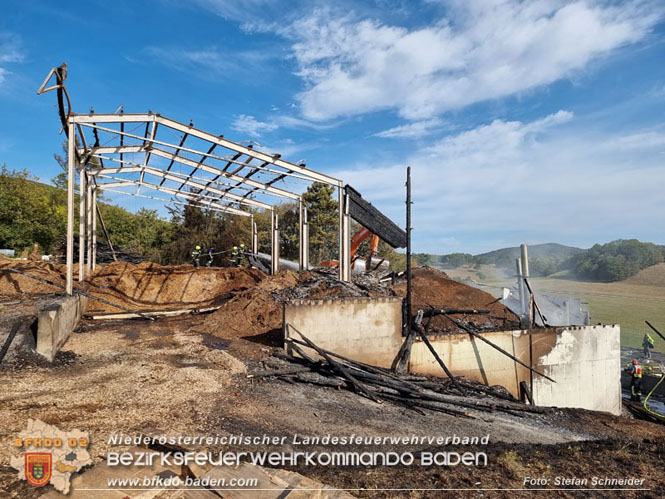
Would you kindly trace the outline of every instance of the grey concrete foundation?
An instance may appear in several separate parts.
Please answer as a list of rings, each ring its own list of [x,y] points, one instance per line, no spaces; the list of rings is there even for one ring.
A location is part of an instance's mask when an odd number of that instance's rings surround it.
[[[45,308],[39,311],[36,346],[36,352],[45,357],[52,362],[58,350],[66,341],[69,336],[78,324],[87,306],[87,297],[75,294],[71,296],[63,297],[60,301]]]

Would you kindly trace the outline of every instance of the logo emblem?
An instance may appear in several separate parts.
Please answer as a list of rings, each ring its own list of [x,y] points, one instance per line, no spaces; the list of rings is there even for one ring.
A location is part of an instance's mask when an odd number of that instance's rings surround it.
[[[25,475],[28,482],[32,485],[38,487],[44,486],[50,481],[52,474],[52,453],[25,453]]]

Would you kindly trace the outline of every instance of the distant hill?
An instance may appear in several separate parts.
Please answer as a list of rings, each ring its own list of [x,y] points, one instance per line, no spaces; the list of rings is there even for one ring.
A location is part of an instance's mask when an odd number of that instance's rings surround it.
[[[556,243],[545,243],[543,244],[528,245],[528,251],[529,259],[551,259],[559,261],[565,260],[572,256],[583,252],[584,250],[580,248],[568,246]],[[492,263],[500,267],[514,266],[516,258],[520,257],[520,247],[511,247],[496,250],[476,255],[476,258],[482,259],[487,263]]]
[[[458,268],[462,265],[474,265],[489,264],[513,272],[515,267],[515,259],[520,256],[520,247],[509,247],[475,255],[464,253],[454,253],[443,255],[415,254],[415,258],[420,265],[430,265],[446,269]],[[528,247],[530,268],[532,275],[549,275],[562,269],[563,262],[567,261],[572,257],[586,251],[580,248],[555,243],[534,244]]]
[[[623,281],[621,281],[627,284],[632,284],[654,286],[660,286],[665,287],[665,263],[661,263],[646,268],[640,271],[635,275]]]

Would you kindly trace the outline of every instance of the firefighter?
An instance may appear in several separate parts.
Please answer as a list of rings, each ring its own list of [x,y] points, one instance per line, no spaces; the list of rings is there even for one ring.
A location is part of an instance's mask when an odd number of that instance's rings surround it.
[[[238,246],[233,246],[233,248],[231,252],[231,267],[235,267],[239,266],[239,250]]]
[[[214,257],[214,252],[213,254],[214,248],[209,248],[207,255],[208,257],[206,264],[207,267],[211,267],[213,263]]]
[[[643,338],[643,343],[642,343],[644,355],[645,360],[646,359],[650,359],[651,357],[651,351],[655,346],[654,340],[650,335],[649,333],[646,333]]]
[[[240,266],[244,265],[245,252],[246,252],[245,246],[242,242],[240,245],[238,257],[238,266]]]
[[[641,402],[641,392],[642,372],[642,368],[637,359],[633,359],[632,364],[630,368],[631,382],[631,401],[637,402]]]
[[[194,250],[192,251],[191,256],[195,267],[198,268],[200,267],[201,247],[198,245],[196,245]]]

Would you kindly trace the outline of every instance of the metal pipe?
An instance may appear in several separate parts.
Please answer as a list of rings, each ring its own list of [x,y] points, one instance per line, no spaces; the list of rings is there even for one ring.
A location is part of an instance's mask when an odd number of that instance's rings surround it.
[[[528,254],[528,249],[526,244],[521,244],[521,256],[523,273],[523,277],[528,278],[530,277],[529,271]]]
[[[530,299],[526,295],[527,289],[524,281],[529,278],[528,250],[528,249],[526,244],[521,244],[521,253],[522,275],[522,288],[524,292],[524,296],[525,304],[523,308],[523,313],[527,316],[530,312],[529,307]]]
[[[73,246],[74,224],[74,214],[73,210],[74,204],[74,196],[75,178],[74,174],[75,166],[75,135],[74,122],[68,123],[68,179],[67,202],[67,229],[66,260],[67,271],[66,280],[66,293],[71,296],[73,292]]]
[[[527,304],[526,303],[525,288],[523,280],[523,274],[522,267],[521,258],[517,257],[516,260],[517,282],[517,286],[519,295],[520,309],[520,318],[525,317]]]

